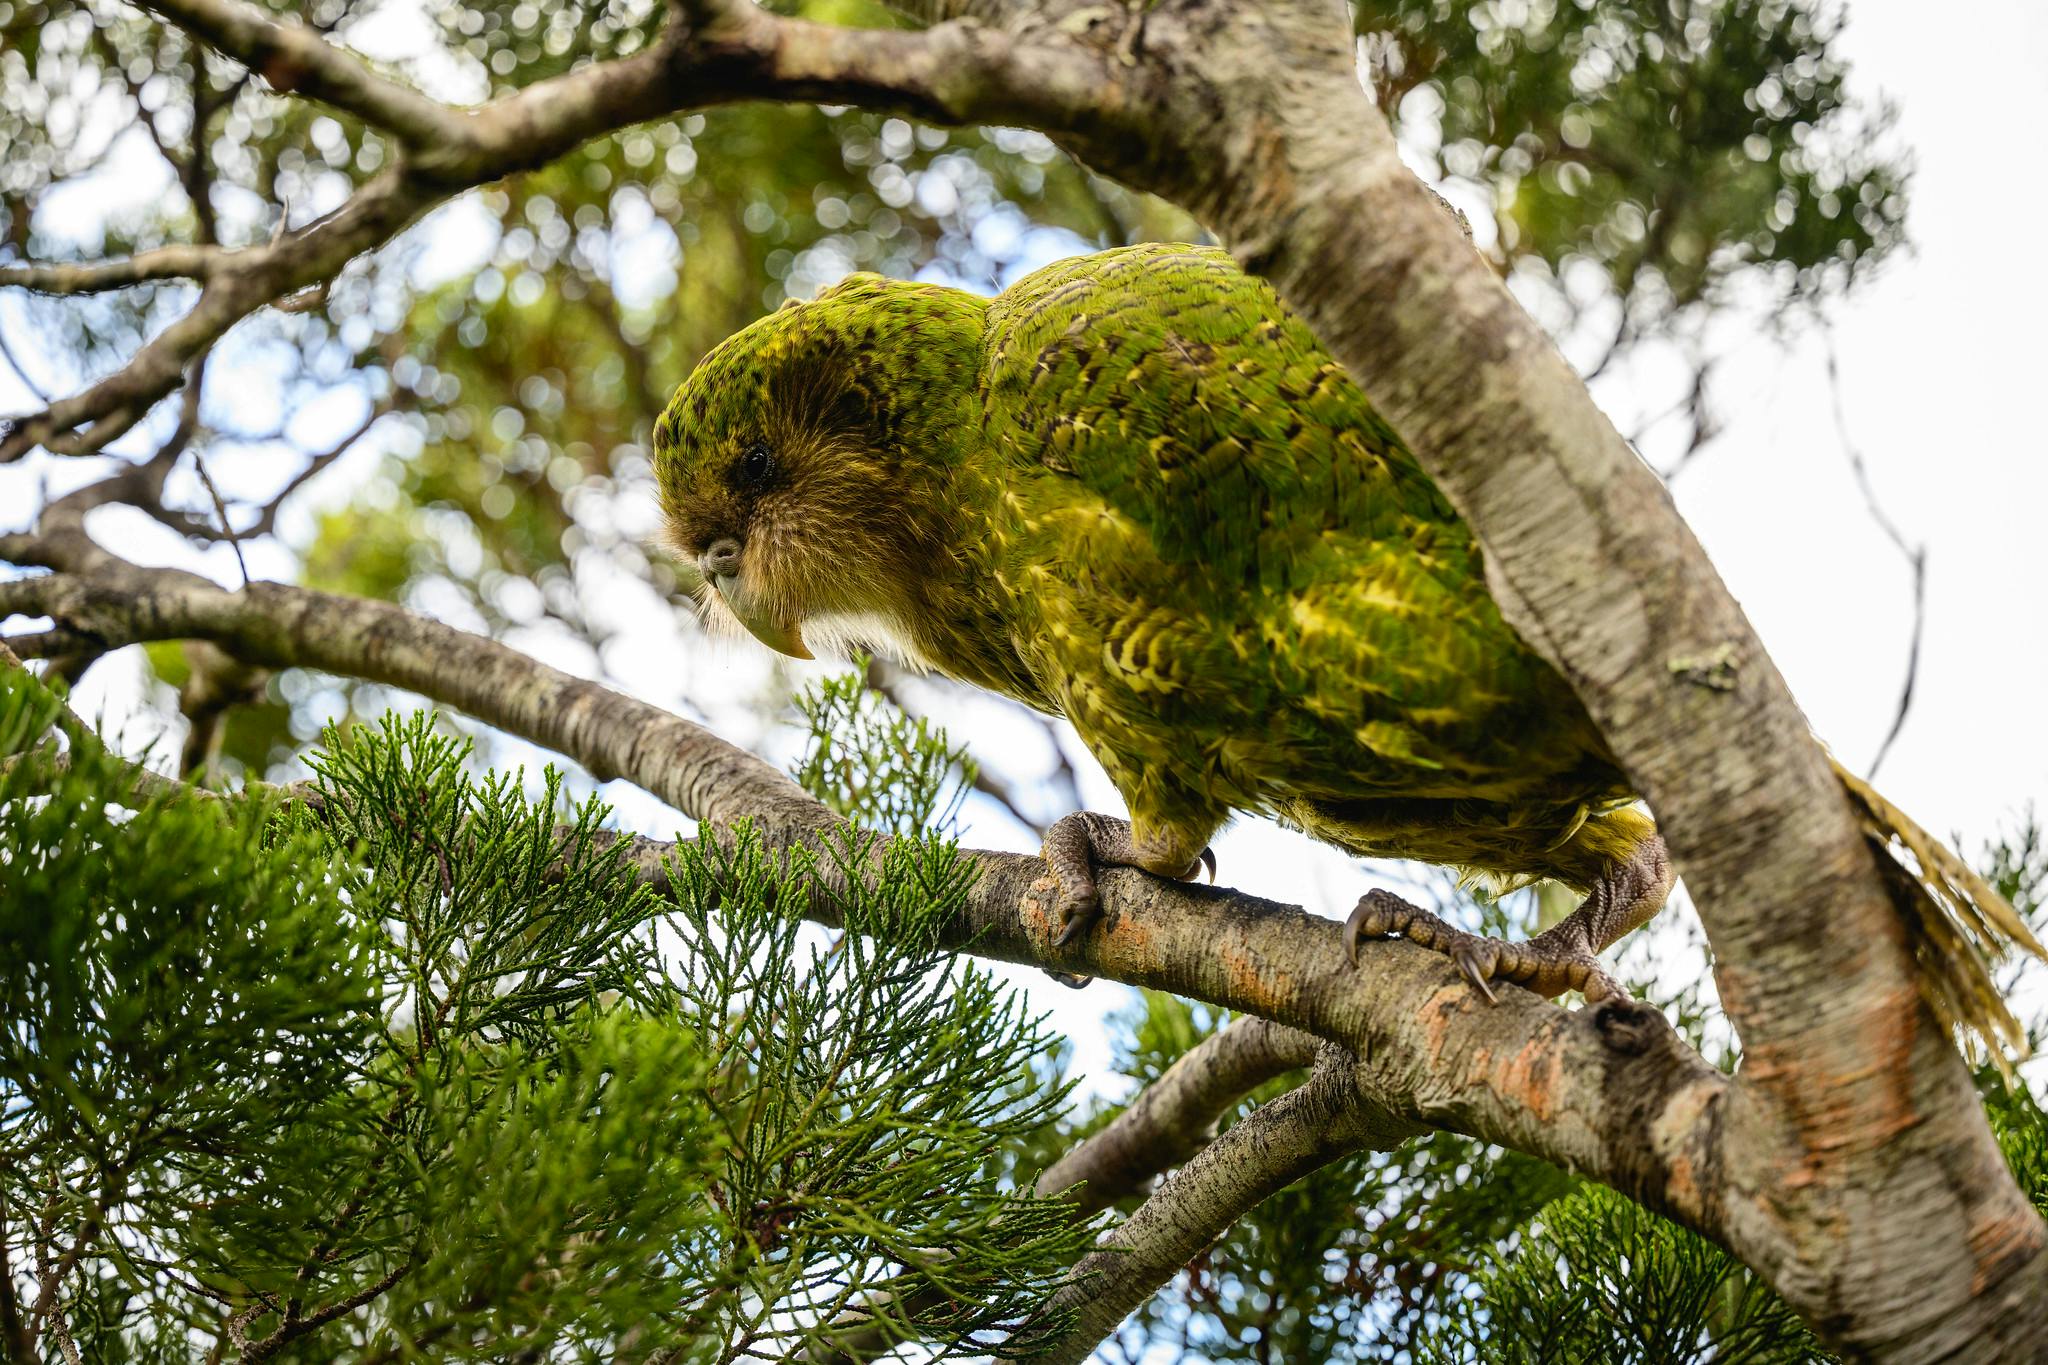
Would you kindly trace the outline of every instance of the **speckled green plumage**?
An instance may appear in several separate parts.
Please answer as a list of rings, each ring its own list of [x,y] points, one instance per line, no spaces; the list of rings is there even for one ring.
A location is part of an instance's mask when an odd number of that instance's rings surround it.
[[[1030,275],[996,298],[863,274],[759,321],[717,347],[681,388],[655,429],[657,476],[672,543],[704,572],[706,618],[803,658],[810,642],[882,646],[915,663],[1068,716],[1131,806],[1131,828],[1077,814],[1047,832],[1062,943],[1093,916],[1093,865],[1105,860],[1184,877],[1231,810],[1266,812],[1351,851],[1449,864],[1504,884],[1549,876],[1590,892],[1572,916],[1524,945],[1477,939],[1380,890],[1362,896],[1345,936],[1401,933],[1449,955],[1481,990],[1495,973],[1545,993],[1618,991],[1596,954],[1657,911],[1673,877],[1662,843],[1573,691],[1507,627],[1489,594],[1474,538],[1347,375],[1269,289],[1218,251],[1157,244],[1064,261]],[[1837,768],[1875,850],[1907,849],[1893,882],[1928,1000],[1943,1020],[2010,1043],[2021,1037],[1988,966],[2013,943],[2043,953],[2015,911],[1955,856],[1866,786]]]
[[[1450,864],[1511,879],[1550,875],[1584,887],[1649,835],[1623,776],[1568,686],[1506,626],[1487,591],[1474,538],[1355,385],[1268,288],[1219,251],[1161,244],[1057,262],[992,299],[865,275],[763,320],[718,348],[680,393],[658,430],[659,473],[675,541],[692,554],[724,529],[759,550],[758,583],[733,582],[747,616],[899,648],[911,660],[1068,716],[1130,804],[1139,841],[1190,859],[1233,809],[1266,812],[1352,850]],[[745,488],[733,462],[760,441],[775,450],[776,478]]]

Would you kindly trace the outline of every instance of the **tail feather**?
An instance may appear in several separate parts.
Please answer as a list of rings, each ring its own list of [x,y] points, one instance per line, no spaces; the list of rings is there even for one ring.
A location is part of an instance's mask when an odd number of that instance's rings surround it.
[[[1895,898],[1908,916],[1919,987],[1938,1017],[1951,1028],[1974,1031],[2001,1070],[2007,1068],[2006,1051],[2025,1052],[2025,1032],[2008,1007],[1992,975],[1994,964],[2015,946],[2044,959],[2048,953],[2013,907],[1960,857],[1832,758],[1835,774],[1851,798],[1868,837],[1882,852],[1880,863],[1894,887]]]

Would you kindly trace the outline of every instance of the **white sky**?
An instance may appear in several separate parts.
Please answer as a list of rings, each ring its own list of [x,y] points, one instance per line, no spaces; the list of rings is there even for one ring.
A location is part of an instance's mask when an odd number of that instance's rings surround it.
[[[2042,540],[2048,476],[2042,421],[2048,276],[2029,261],[2024,234],[2048,220],[2048,179],[2028,172],[2018,137],[2048,100],[2048,9],[2035,0],[1981,0],[1970,16],[1975,32],[1998,36],[1957,59],[1930,56],[1926,9],[1894,0],[1865,0],[1853,10],[1844,42],[1858,92],[1890,96],[1900,107],[1899,137],[1917,159],[1909,229],[1914,245],[1833,315],[1847,417],[1883,505],[1908,537],[1929,546],[1928,624],[1915,708],[1881,775],[1885,792],[1934,831],[1963,831],[1965,853],[2048,791],[2048,724],[2041,716],[2041,679],[2048,674],[2048,551]],[[1833,424],[1824,341],[1810,336],[1787,351],[1760,339],[1724,365],[1716,390],[1726,432],[1675,484],[1676,500],[1751,617],[1819,732],[1852,767],[1867,765],[1891,720],[1911,626],[1908,570],[1866,513]],[[1368,882],[1350,859],[1269,826],[1241,823],[1218,842],[1224,883],[1340,916]],[[659,618],[647,620],[644,646],[611,663],[657,701],[674,695],[662,676],[686,667],[694,692],[751,693],[764,663],[747,643],[680,660],[675,637]],[[1074,1039],[1084,1073],[1106,1062],[1100,1015],[1130,997],[1107,982],[1073,993],[1030,971],[1012,974]],[[968,733],[986,762],[1030,774],[1045,763],[1035,732],[995,722],[979,707]],[[0,529],[22,525],[34,486],[81,471],[40,459],[0,472]],[[1028,849],[1031,837],[989,805],[970,806],[966,843]],[[674,824],[647,797],[615,782],[606,791],[629,824],[660,829]],[[1096,809],[1120,809],[1109,785],[1083,760],[1084,794]],[[1635,408],[1626,373],[1604,379],[1599,396],[1620,414]],[[102,666],[99,694],[113,709],[134,690],[115,666]],[[156,535],[145,558],[193,562],[193,551]],[[0,412],[26,409],[28,398],[0,371]],[[253,558],[258,576],[289,572],[284,555]],[[203,562],[231,582],[225,550]],[[1653,951],[1696,953],[1667,934]],[[1670,962],[1674,975],[1690,976],[1692,961]]]

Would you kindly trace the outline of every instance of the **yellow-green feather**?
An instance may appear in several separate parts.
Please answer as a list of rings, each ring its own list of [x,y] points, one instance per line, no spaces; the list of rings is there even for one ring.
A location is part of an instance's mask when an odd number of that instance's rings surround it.
[[[1486,589],[1474,538],[1354,383],[1272,293],[1218,250],[1150,245],[1058,263],[1021,280],[989,307],[982,384],[983,437],[991,473],[1007,490],[1002,550],[991,565],[1034,671],[1111,773],[1142,825],[1211,830],[1232,809],[1265,811],[1353,850],[1463,866],[1507,878],[1557,876],[1583,887],[1614,857],[1611,812],[1632,794],[1572,691],[1506,626]]]

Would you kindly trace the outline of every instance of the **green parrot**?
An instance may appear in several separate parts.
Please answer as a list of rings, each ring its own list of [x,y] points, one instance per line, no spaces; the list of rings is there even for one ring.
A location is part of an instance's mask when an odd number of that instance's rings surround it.
[[[1157,243],[1056,262],[992,297],[863,273],[761,319],[712,350],[681,387],[655,427],[656,474],[669,540],[704,575],[704,615],[790,656],[867,647],[1068,718],[1129,805],[1129,822],[1082,811],[1049,830],[1044,849],[1058,883],[1059,942],[1085,930],[1098,911],[1094,868],[1118,864],[1185,879],[1208,859],[1208,842],[1234,811],[1262,813],[1354,853],[1442,863],[1501,888],[1554,878],[1585,895],[1577,912],[1527,943],[1470,935],[1383,890],[1365,894],[1345,926],[1351,956],[1363,936],[1402,935],[1448,955],[1490,1000],[1494,980],[1597,998],[1619,992],[1597,954],[1661,907],[1674,877],[1661,840],[1612,752],[1565,680],[1516,636],[1489,595],[1476,538],[1345,371],[1270,289],[1219,250]],[[1907,907],[1940,950],[1925,985],[1943,1018],[2016,1037],[1986,963],[2009,940],[2040,950],[2014,912],[1950,853],[1844,773],[1877,840],[1903,839],[1922,865]]]

